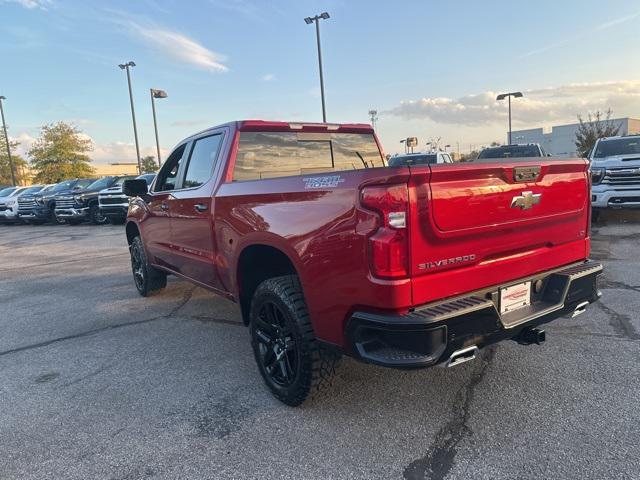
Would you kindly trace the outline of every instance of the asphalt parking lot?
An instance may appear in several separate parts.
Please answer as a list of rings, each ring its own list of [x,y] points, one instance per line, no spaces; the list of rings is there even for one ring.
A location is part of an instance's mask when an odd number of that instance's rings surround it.
[[[150,299],[139,298],[132,281],[123,226],[0,226],[0,479],[279,478],[364,478],[368,479],[419,478],[640,478],[640,416],[637,409],[640,396],[640,217],[627,214],[603,215],[594,229],[593,257],[605,263],[602,301],[577,318],[560,320],[548,326],[545,345],[524,347],[508,341],[482,353],[481,358],[455,368],[412,371],[386,370],[344,358],[330,391],[320,400],[293,410],[277,402],[264,387],[252,357],[248,335],[235,305],[171,276],[166,291]]]

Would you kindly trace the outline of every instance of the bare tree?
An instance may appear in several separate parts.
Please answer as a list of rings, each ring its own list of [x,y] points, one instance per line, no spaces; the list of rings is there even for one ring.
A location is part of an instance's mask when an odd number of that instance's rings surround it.
[[[586,121],[584,121],[581,115],[578,115],[579,125],[576,134],[575,144],[577,149],[578,154],[582,157],[587,157],[598,139],[617,135],[620,129],[620,125],[615,123],[611,118],[613,110],[609,109],[604,113],[598,110],[593,113],[589,113]]]

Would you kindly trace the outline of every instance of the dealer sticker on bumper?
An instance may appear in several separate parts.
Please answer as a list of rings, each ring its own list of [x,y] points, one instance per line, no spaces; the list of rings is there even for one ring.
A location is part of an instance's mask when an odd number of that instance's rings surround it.
[[[530,304],[531,292],[531,282],[529,281],[500,289],[500,314],[513,311],[526,306]]]

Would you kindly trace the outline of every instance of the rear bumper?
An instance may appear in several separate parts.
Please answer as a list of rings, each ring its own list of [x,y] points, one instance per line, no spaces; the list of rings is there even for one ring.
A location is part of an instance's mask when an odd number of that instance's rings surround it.
[[[571,267],[517,280],[504,286],[528,281],[532,282],[531,305],[505,314],[499,314],[499,287],[481,290],[457,298],[422,306],[405,315],[391,315],[360,312],[355,312],[348,322],[346,331],[347,341],[352,354],[363,361],[389,367],[409,368],[426,367],[445,362],[453,352],[472,347],[482,348],[499,341],[516,337],[524,330],[582,310],[587,304],[598,300],[597,277],[602,271],[602,265],[596,262],[589,261]],[[537,293],[533,287],[536,283],[539,287]]]
[[[602,188],[595,184],[592,188],[592,208],[640,208],[640,188],[632,189],[617,190],[608,186],[606,188]]]

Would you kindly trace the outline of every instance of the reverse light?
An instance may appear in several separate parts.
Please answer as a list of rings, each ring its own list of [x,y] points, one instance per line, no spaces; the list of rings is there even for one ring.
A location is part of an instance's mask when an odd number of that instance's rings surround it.
[[[404,183],[398,185],[365,187],[361,193],[361,202],[362,206],[377,213],[380,218],[379,228],[369,238],[369,245],[370,267],[373,275],[380,278],[392,279],[406,277],[408,273],[408,241],[406,229],[407,223],[408,189]]]

